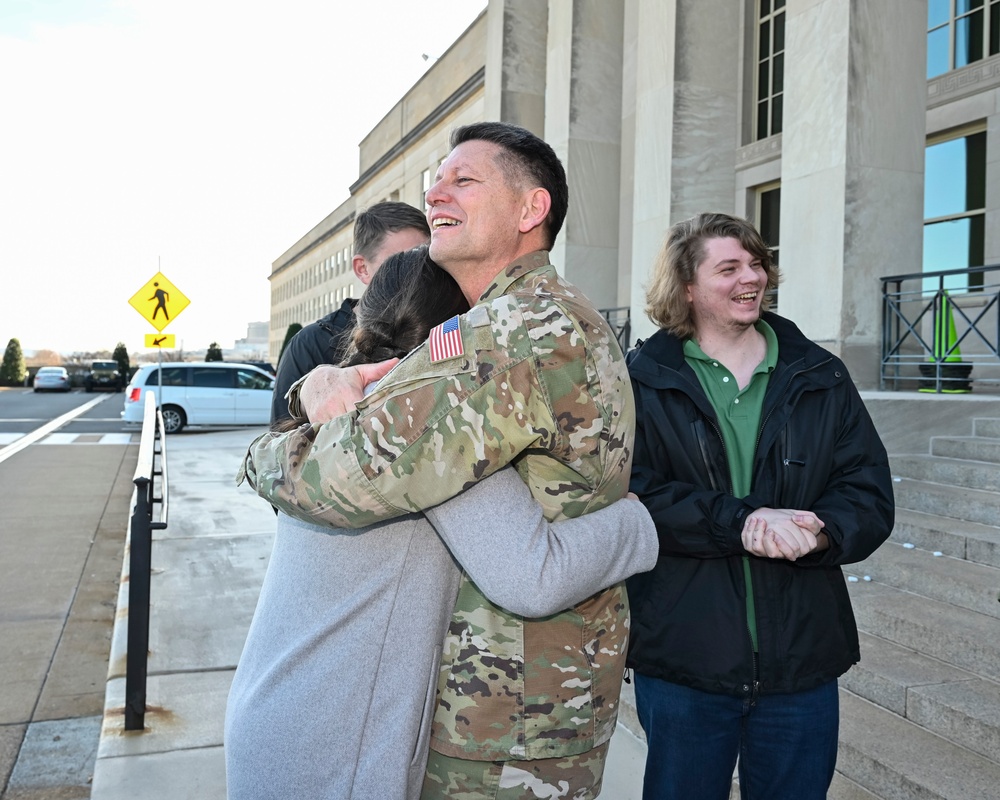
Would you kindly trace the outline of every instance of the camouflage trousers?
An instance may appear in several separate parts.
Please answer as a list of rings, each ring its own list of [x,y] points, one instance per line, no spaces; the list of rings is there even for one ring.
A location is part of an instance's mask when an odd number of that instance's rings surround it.
[[[423,784],[421,800],[530,800],[594,800],[600,793],[608,747],[607,742],[585,753],[551,759],[497,761],[476,761],[454,758],[431,751]]]

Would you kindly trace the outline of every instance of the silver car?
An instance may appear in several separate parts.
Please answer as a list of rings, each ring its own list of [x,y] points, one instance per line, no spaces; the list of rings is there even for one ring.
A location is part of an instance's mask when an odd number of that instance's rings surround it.
[[[39,369],[34,379],[33,388],[34,392],[47,391],[58,391],[69,392],[71,388],[71,381],[67,370],[63,367],[49,366]]]

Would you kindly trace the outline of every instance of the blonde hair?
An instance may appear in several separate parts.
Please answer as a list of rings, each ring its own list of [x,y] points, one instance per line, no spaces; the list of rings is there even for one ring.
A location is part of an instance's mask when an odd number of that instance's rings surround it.
[[[719,213],[703,213],[670,227],[665,242],[653,265],[652,276],[646,295],[646,314],[654,324],[683,339],[691,338],[695,332],[692,311],[686,297],[687,287],[695,281],[697,268],[705,257],[705,242],[717,238],[735,238],[745,250],[761,262],[767,276],[766,292],[776,288],[780,280],[780,274],[771,252],[756,229],[749,221]],[[761,307],[762,312],[769,307],[769,296],[765,294]]]

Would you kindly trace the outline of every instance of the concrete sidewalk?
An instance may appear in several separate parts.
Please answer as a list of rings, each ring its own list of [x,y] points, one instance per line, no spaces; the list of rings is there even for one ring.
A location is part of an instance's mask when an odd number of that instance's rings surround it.
[[[92,800],[222,800],[226,797],[223,746],[223,722],[227,694],[254,609],[273,540],[275,518],[271,508],[246,487],[236,488],[233,478],[248,443],[264,429],[244,429],[232,431],[189,432],[167,439],[167,458],[170,487],[168,528],[154,533],[152,561],[149,674],[144,732],[123,731],[127,603],[127,581],[123,580],[109,669],[103,723],[91,795]],[[602,797],[614,800],[639,800],[645,745],[621,725],[612,742]]]

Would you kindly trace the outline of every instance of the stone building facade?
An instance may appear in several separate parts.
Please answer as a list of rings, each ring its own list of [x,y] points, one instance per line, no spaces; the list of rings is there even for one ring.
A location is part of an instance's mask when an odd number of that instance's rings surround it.
[[[601,308],[629,307],[633,341],[653,331],[643,311],[647,275],[670,223],[710,209],[753,218],[778,254],[784,277],[779,294],[780,312],[796,321],[807,335],[843,356],[860,386],[878,386],[883,333],[881,280],[884,276],[1000,264],[1000,0],[490,0],[486,10],[361,143],[360,175],[347,201],[274,262],[272,276],[272,358],[290,321],[310,322],[338,302],[335,297],[361,290],[347,267],[354,210],[381,199],[395,198],[419,205],[455,126],[475,119],[500,119],[525,126],[549,141],[566,164],[571,190],[569,215],[552,257],[555,264]],[[954,287],[965,290],[983,278],[958,276]]]

